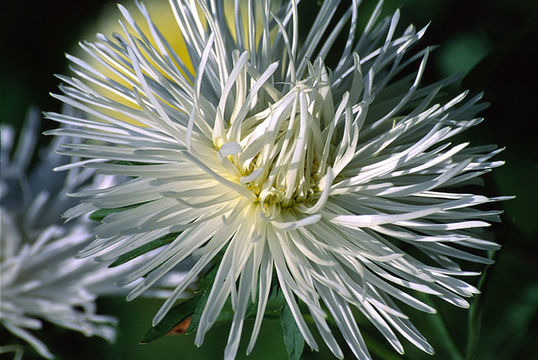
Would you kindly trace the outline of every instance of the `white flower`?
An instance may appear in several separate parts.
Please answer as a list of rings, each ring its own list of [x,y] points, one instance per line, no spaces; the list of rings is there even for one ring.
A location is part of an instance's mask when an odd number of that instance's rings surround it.
[[[93,178],[95,170],[74,168],[65,173],[53,173],[51,168],[59,165],[64,158],[54,152],[65,138],[57,138],[52,145],[41,152],[38,164],[29,169],[39,131],[39,113],[33,109],[30,113],[13,155],[10,159],[14,142],[14,130],[8,127],[2,127],[0,196],[1,200],[0,233],[0,325],[16,336],[28,342],[42,356],[48,358],[54,357],[43,342],[30,332],[42,328],[42,320],[82,333],[87,336],[99,336],[110,341],[114,341],[116,318],[96,314],[95,298],[102,295],[125,294],[126,290],[115,286],[113,281],[133,270],[136,263],[127,264],[111,269],[107,268],[110,263],[98,263],[91,259],[74,259],[77,252],[90,243],[92,237],[88,220],[80,218],[67,224],[62,224],[61,214],[75,204],[77,200],[68,198],[64,193],[75,191],[92,179],[94,188],[108,187],[114,184],[113,176],[97,176]],[[169,295],[169,291],[156,289],[155,293],[163,297]],[[11,350],[18,351],[18,347],[3,346],[0,352]]]
[[[452,144],[449,139],[482,121],[474,115],[484,107],[478,95],[467,100],[467,91],[444,103],[440,90],[458,78],[452,77],[427,86],[419,86],[430,49],[409,53],[425,32],[410,26],[396,36],[399,12],[380,21],[381,1],[362,32],[357,32],[358,0],[329,28],[340,1],[325,1],[304,41],[300,41],[296,1],[287,2],[275,13],[268,1],[242,3],[236,0],[234,21],[228,26],[221,1],[169,1],[189,57],[177,55],[152,22],[143,4],[138,5],[149,30],[145,33],[121,5],[123,34],[109,38],[99,34],[95,43],[85,42],[81,45],[101,70],[71,56],[75,78],[61,76],[63,94],[53,96],[89,115],[89,119],[52,113],[47,117],[79,127],[48,132],[88,139],[85,144],[68,144],[62,154],[90,159],[86,165],[103,173],[134,177],[116,186],[88,193],[85,205],[100,208],[136,207],[110,215],[96,230],[98,241],[81,255],[103,254],[108,260],[168,233],[181,232],[174,241],[124,279],[125,284],[147,275],[129,294],[128,300],[138,296],[180,262],[193,258],[197,261],[153,319],[157,325],[192,280],[198,277],[222,250],[224,254],[197,329],[196,342],[199,346],[229,297],[235,313],[224,357],[235,358],[248,303],[257,302],[256,318],[247,352],[252,350],[260,328],[272,282],[277,281],[303,337],[313,349],[319,348],[298,307],[304,303],[324,341],[337,358],[343,356],[325,317],[331,316],[354,354],[361,359],[370,357],[351,309],[358,309],[400,354],[404,352],[397,333],[427,353],[433,353],[432,347],[399,309],[395,300],[431,314],[436,310],[412,296],[414,290],[435,295],[461,308],[470,306],[465,299],[479,291],[459,278],[478,274],[462,270],[454,259],[489,264],[489,258],[475,254],[475,250],[496,250],[499,245],[483,239],[482,229],[498,219],[499,211],[478,210],[474,206],[504,199],[471,194],[459,189],[503,162],[489,160],[500,151],[494,146],[471,147],[468,143]],[[332,45],[348,22],[351,26],[344,49],[339,50]],[[405,77],[403,71],[418,61],[418,68]],[[323,63],[328,58],[336,65],[329,68]]]

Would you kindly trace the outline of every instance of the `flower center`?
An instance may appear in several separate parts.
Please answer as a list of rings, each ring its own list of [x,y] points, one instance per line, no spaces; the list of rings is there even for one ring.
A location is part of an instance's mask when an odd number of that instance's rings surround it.
[[[350,145],[351,114],[335,113],[327,72],[320,61],[312,66],[306,79],[295,83],[276,95],[271,95],[259,93],[255,101],[245,102],[217,109],[213,132],[213,143],[218,152],[219,159],[228,174],[246,190],[252,192],[254,201],[258,202],[267,214],[283,209],[299,207],[303,210],[313,206],[333,179],[333,173],[330,164],[342,157],[345,151]],[[336,144],[332,144],[332,137],[338,133],[344,138]]]

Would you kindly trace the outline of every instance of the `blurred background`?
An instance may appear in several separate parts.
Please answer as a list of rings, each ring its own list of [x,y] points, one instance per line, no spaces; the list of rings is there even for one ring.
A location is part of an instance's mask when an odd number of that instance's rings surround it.
[[[477,0],[473,1],[453,0],[386,0],[383,13],[389,14],[399,7],[402,13],[401,26],[411,23],[421,27],[432,21],[422,45],[441,45],[430,57],[423,84],[457,72],[464,73],[463,81],[453,91],[469,89],[474,93],[484,91],[486,100],[492,104],[483,114],[487,121],[462,136],[476,144],[494,143],[507,148],[498,158],[506,161],[506,165],[485,177],[485,192],[489,195],[517,195],[516,199],[504,203],[503,223],[492,226],[496,241],[502,244],[502,250],[496,254],[496,264],[487,269],[481,283],[482,295],[476,298],[470,311],[454,308],[434,299],[427,299],[439,309],[439,317],[420,314],[404,307],[414,323],[428,338],[436,350],[438,359],[536,359],[535,345],[538,334],[538,201],[536,188],[538,171],[538,122],[536,106],[538,102],[538,0]],[[20,128],[29,106],[34,105],[46,111],[60,111],[60,104],[49,96],[49,92],[55,92],[59,82],[52,74],[69,72],[64,53],[77,53],[76,43],[84,39],[92,39],[95,32],[106,32],[106,24],[119,16],[114,0],[71,1],[66,0],[33,1],[29,0],[10,0],[0,2],[1,49],[0,64],[0,120]],[[111,345],[100,339],[89,338],[48,325],[39,334],[60,359],[213,359],[222,357],[228,334],[228,326],[215,327],[199,350],[193,344],[194,336],[169,336],[146,345],[138,345],[161,302],[141,299],[126,304],[123,299],[101,299],[99,303],[101,313],[117,315],[120,320],[117,342]],[[251,359],[287,359],[279,321],[266,319]],[[368,323],[358,319],[372,354],[377,359],[401,359]],[[320,5],[317,1],[304,0],[299,8],[302,26],[308,26]],[[430,359],[403,339],[407,359]],[[305,349],[302,359],[331,359],[329,351],[323,347],[318,354]],[[359,10],[363,21],[367,19],[376,2],[366,0]],[[39,358],[28,346],[24,354],[26,359]],[[56,124],[43,122],[42,130],[54,128]],[[243,342],[238,359],[243,359],[245,346]],[[0,332],[3,344],[7,334]],[[247,322],[246,334],[253,323]],[[133,8],[132,2],[124,2],[128,7]],[[354,358],[348,351],[345,358]],[[44,145],[49,139],[42,137]]]

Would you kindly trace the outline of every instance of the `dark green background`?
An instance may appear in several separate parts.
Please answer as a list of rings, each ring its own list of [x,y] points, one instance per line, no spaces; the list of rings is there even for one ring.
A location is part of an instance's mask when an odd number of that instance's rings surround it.
[[[495,143],[508,149],[497,157],[506,160],[507,164],[486,177],[486,194],[491,195],[517,195],[516,199],[502,204],[505,210],[502,224],[492,226],[497,241],[503,245],[495,265],[488,269],[483,295],[477,299],[482,304],[474,310],[482,314],[482,326],[474,353],[467,353],[469,311],[453,308],[433,299],[442,317],[430,316],[408,311],[413,321],[431,341],[439,359],[477,358],[482,359],[536,359],[535,348],[538,337],[538,228],[536,187],[538,163],[537,159],[538,49],[538,2],[521,0],[500,1],[407,0],[401,1],[388,0],[383,8],[387,14],[400,7],[402,11],[401,24],[415,23],[419,28],[432,20],[423,44],[437,44],[442,46],[433,53],[425,75],[425,83],[456,72],[467,74],[462,86],[475,92],[484,91],[486,100],[493,105],[483,113],[487,121],[463,136],[477,144]],[[106,9],[116,11],[107,0],[81,1],[54,0],[48,1],[19,1],[8,0],[0,3],[1,48],[0,65],[0,119],[19,127],[29,106],[34,105],[43,110],[60,111],[60,104],[49,97],[48,92],[55,91],[58,81],[51,74],[68,72],[63,52],[72,52],[78,41],[97,31],[95,25]],[[120,319],[117,344],[111,345],[100,339],[88,338],[47,325],[39,335],[46,339],[52,351],[62,359],[211,359],[222,358],[228,330],[227,326],[214,328],[207,337],[203,347],[198,349],[193,346],[193,336],[166,337],[148,345],[138,345],[159,305],[159,301],[139,300],[127,304],[121,299],[105,299],[98,302],[102,313],[116,314]],[[286,355],[278,321],[266,320],[251,359],[285,359]],[[363,328],[373,356],[383,359],[400,359],[374,330],[365,324]],[[319,4],[314,1],[304,0],[300,8],[302,24],[308,25]],[[430,358],[403,340],[407,359]],[[304,352],[303,359],[330,359],[329,351],[323,347],[320,353]],[[364,18],[376,3],[366,0],[360,9]],[[24,357],[30,359],[37,355],[28,348]],[[245,344],[241,345],[239,359],[244,357]],[[44,130],[56,126],[50,123],[43,123]],[[252,323],[248,323],[244,333],[248,334]],[[451,339],[442,331],[446,327]],[[345,358],[353,358],[348,350]],[[455,355],[454,346],[462,357]]]

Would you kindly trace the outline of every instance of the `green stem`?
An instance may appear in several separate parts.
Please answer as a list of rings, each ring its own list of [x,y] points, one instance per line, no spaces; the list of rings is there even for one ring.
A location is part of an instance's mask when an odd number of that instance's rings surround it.
[[[457,346],[450,333],[447,328],[446,324],[443,318],[439,312],[437,314],[433,315],[426,314],[424,315],[431,325],[431,327],[437,331],[443,341],[440,341],[439,344],[445,351],[449,355],[452,360],[464,360],[465,358]],[[435,307],[433,302],[428,295],[420,293],[416,295],[422,300],[431,306]]]
[[[482,320],[483,311],[482,307],[485,289],[487,282],[491,276],[490,265],[486,265],[479,280],[477,288],[482,292],[474,296],[469,312],[466,351],[466,360],[474,360],[477,356],[477,351]],[[489,256],[492,260],[496,261],[500,254],[500,250]]]
[[[459,350],[450,334],[442,317],[439,313],[431,316],[426,315],[426,316],[439,332],[443,341],[441,341],[441,345],[445,350],[450,355],[453,360],[463,360],[464,357],[460,350]]]

